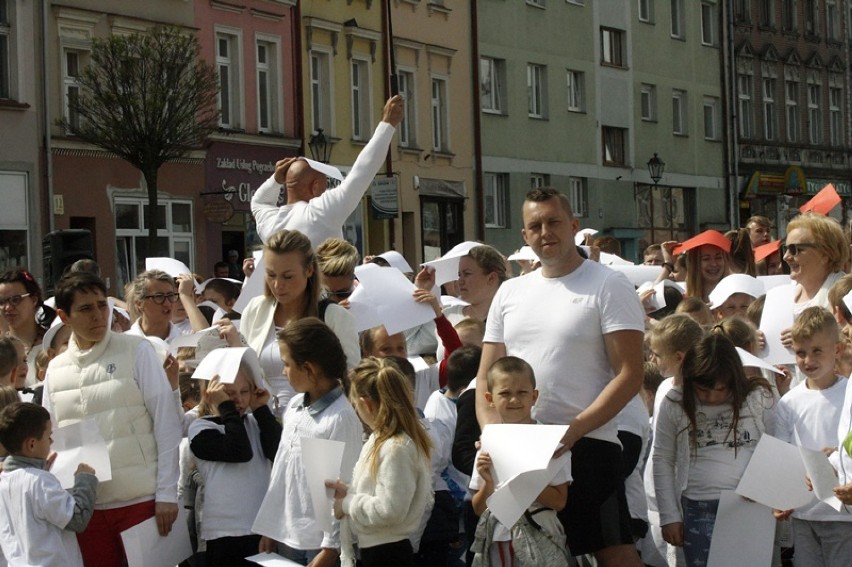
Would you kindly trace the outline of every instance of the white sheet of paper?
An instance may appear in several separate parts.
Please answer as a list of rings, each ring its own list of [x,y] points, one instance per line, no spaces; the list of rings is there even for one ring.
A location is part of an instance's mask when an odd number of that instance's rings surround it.
[[[599,258],[599,262],[604,265],[608,266],[617,265],[633,266],[636,265],[632,262],[614,254],[600,252]]]
[[[584,244],[587,235],[594,235],[598,233],[598,230],[591,228],[583,228],[578,231],[575,235],[575,245],[579,246]]]
[[[518,251],[508,256],[508,260],[513,261],[525,260],[528,261],[538,261],[539,259],[535,253],[530,246],[525,246],[521,247]]]
[[[333,493],[325,487],[325,480],[334,481],[340,477],[340,472],[345,446],[345,442],[326,439],[301,437],[301,443],[302,459],[308,484],[314,512],[314,517],[325,532],[332,532],[332,515]]]
[[[122,532],[121,535],[128,562],[128,567],[173,567],[192,555],[192,549],[190,541],[186,517],[186,511],[183,507],[179,507],[177,517],[168,536],[160,537],[155,518],[151,518]]]
[[[186,335],[182,335],[173,339],[169,345],[169,351],[174,354],[181,347],[197,347],[200,338],[206,334],[208,334],[212,331],[218,335],[219,326],[213,326],[201,330],[197,332]]]
[[[381,325],[382,321],[377,307],[372,301],[364,286],[358,285],[349,298],[349,311],[355,321],[355,331],[359,332]]]
[[[735,565],[765,566],[771,564],[776,523],[770,508],[758,503],[747,501],[733,491],[722,490],[712,537],[707,567],[729,567]]]
[[[378,256],[386,260],[391,265],[389,266],[395,268],[404,273],[413,273],[414,270],[402,255],[398,252],[394,250],[390,250],[378,255]]]
[[[795,356],[792,350],[785,348],[781,343],[780,335],[783,330],[792,327],[794,320],[793,312],[795,287],[791,286],[780,286],[767,290],[765,304],[769,308],[764,308],[760,324],[760,330],[764,333],[766,346],[760,357],[771,364],[791,364],[795,362]]]
[[[499,485],[487,500],[488,507],[497,519],[505,526],[513,526],[552,480],[565,464],[567,460],[571,458],[570,454],[565,454],[558,459],[556,465],[540,470],[533,470],[522,473]]]
[[[665,285],[662,281],[655,284],[648,280],[639,286],[636,291],[637,295],[640,296],[644,293],[652,289],[656,292],[648,298],[647,303],[652,308],[651,312],[656,311],[665,307],[664,289]]]
[[[529,424],[489,424],[483,429],[481,437],[482,449],[490,454],[494,468],[495,486],[518,475],[529,471],[546,469],[568,426]],[[524,451],[518,451],[518,447],[523,447]]]
[[[191,270],[182,262],[173,258],[165,257],[148,257],[145,261],[146,270],[150,270],[157,269],[162,271],[175,278],[183,274],[192,274]]]
[[[333,166],[320,162],[304,157],[299,157],[308,163],[314,170],[324,174],[328,177],[342,182],[344,179],[343,173],[337,168]]]
[[[255,270],[251,275],[244,283],[239,297],[232,308],[232,310],[241,313],[252,299],[263,294],[265,285],[265,268],[263,260],[262,254],[255,259]]]
[[[745,350],[739,347],[735,347],[742,363],[743,367],[756,367],[768,370],[778,374],[783,374],[783,372],[777,368],[763,360],[757,357]]]
[[[455,246],[445,254],[438,259],[426,262],[422,265],[433,267],[436,271],[435,276],[436,285],[440,286],[446,282],[453,281],[458,279],[458,267],[460,258],[466,255],[473,248],[483,244],[471,241],[465,241]]]
[[[656,281],[662,271],[662,266],[633,265],[617,264],[608,265],[609,268],[623,273],[634,286],[638,286],[647,281]]]
[[[260,553],[245,559],[248,560],[264,567],[300,567],[300,564],[285,558],[275,553]]]
[[[778,274],[780,275],[762,276],[757,276],[757,279],[762,282],[766,291],[781,286],[790,285],[792,280],[788,274]]]
[[[110,459],[106,443],[95,421],[91,419],[87,419],[53,430],[52,434],[53,440],[52,450],[57,452],[57,457],[50,471],[57,477],[64,489],[68,489],[74,486],[74,473],[80,463],[85,463],[94,469],[99,482],[109,481],[112,477]]]
[[[798,447],[763,433],[735,492],[740,495],[775,509],[786,510],[798,508],[812,502],[814,495],[806,489],[805,480],[806,473]]]
[[[423,357],[419,356],[414,357],[409,357],[408,359],[411,364],[416,372],[422,370],[429,369],[429,364]]]
[[[842,508],[843,504],[835,495],[833,490],[839,483],[836,473],[828,458],[822,451],[799,447],[800,454],[807,474],[811,481],[813,488],[813,492],[819,500],[827,504],[839,512]]]
[[[256,354],[250,347],[228,347],[211,350],[200,362],[191,377],[195,379],[210,380],[218,374],[220,384],[231,384],[235,382],[241,363],[246,363],[252,370],[256,385],[271,392],[270,387],[266,382]]]
[[[435,316],[433,309],[428,303],[417,303],[413,298],[413,294],[416,288],[399,270],[386,268],[373,264],[367,264],[356,267],[355,273],[360,282],[360,287],[364,287],[370,302],[376,307],[380,318],[389,335],[397,333],[433,320]]]

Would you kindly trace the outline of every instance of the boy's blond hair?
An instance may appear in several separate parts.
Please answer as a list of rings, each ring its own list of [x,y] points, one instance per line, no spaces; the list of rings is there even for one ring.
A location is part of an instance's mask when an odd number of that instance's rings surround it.
[[[704,332],[700,325],[691,316],[681,313],[675,313],[664,318],[653,327],[648,333],[650,340],[664,344],[668,348],[667,353],[679,352],[684,353],[701,338]]]
[[[843,299],[852,289],[852,274],[846,274],[833,284],[828,293],[828,300],[832,308],[843,307]]]
[[[512,356],[506,356],[496,360],[488,370],[486,377],[487,381],[487,392],[492,392],[496,374],[516,376],[521,375],[528,378],[533,388],[536,389],[536,382],[534,370],[527,362],[520,358]]]
[[[821,307],[809,307],[802,312],[796,320],[791,330],[792,340],[796,342],[812,339],[819,334],[826,333],[835,341],[839,340],[839,327],[833,315]]]

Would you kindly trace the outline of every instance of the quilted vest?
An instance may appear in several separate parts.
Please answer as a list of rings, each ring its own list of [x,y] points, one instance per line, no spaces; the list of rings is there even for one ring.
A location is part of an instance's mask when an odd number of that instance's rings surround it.
[[[125,502],[155,495],[157,484],[157,446],[153,431],[153,421],[144,404],[142,393],[134,378],[134,353],[142,338],[108,332],[105,339],[88,351],[81,352],[74,340],[70,340],[66,351],[51,361],[49,376],[49,392],[54,417],[58,427],[86,419],[94,419],[107,445],[111,463],[112,480],[98,484],[96,505]]]

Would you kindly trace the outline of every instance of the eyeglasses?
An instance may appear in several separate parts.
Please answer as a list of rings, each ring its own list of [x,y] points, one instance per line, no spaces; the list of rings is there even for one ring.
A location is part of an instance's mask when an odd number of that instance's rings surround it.
[[[816,247],[816,244],[810,243],[801,243],[795,244],[785,244],[781,246],[782,257],[788,253],[792,256],[797,256],[801,251],[814,248]]]
[[[163,305],[167,299],[169,303],[177,303],[179,300],[179,294],[172,292],[170,293],[160,293],[149,295],[143,296],[143,299],[150,299],[159,305]]]
[[[355,290],[350,289],[348,290],[327,290],[327,295],[330,297],[334,297],[342,300],[348,298]]]
[[[4,307],[7,305],[11,305],[12,307],[16,307],[21,304],[24,298],[29,297],[32,293],[27,293],[23,294],[19,294],[6,297],[0,297],[0,307]]]

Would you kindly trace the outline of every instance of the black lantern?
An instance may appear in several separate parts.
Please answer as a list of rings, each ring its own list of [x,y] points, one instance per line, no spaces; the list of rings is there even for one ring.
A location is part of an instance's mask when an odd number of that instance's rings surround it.
[[[316,134],[312,135],[308,143],[313,159],[316,161],[326,164],[330,163],[330,158],[331,144],[324,134],[322,128],[318,128]]]
[[[653,157],[647,162],[647,166],[650,174],[650,177],[653,181],[655,186],[660,181],[663,175],[665,167],[665,162],[658,157],[657,153],[654,153]]]

